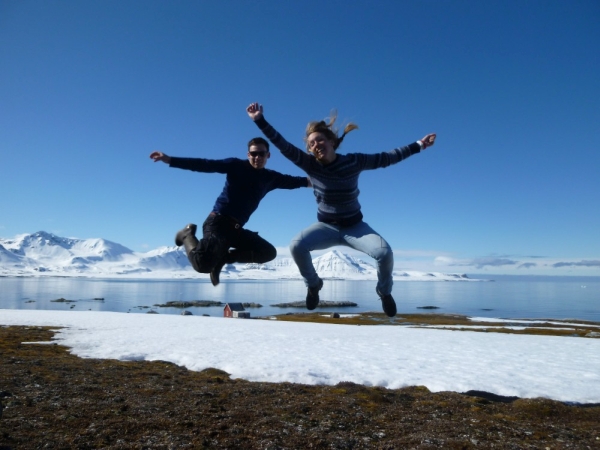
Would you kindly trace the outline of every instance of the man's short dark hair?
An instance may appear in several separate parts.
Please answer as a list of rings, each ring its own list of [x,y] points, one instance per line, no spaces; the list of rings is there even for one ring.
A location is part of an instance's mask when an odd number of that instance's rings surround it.
[[[260,145],[264,145],[266,149],[268,153],[269,151],[269,145],[268,141],[261,137],[255,137],[248,142],[248,151],[252,145],[256,146]]]

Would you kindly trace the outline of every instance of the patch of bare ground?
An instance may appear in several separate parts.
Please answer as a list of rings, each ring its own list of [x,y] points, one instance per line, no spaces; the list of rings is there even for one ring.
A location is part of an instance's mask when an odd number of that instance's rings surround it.
[[[600,324],[595,322],[576,320],[541,319],[481,320],[462,315],[452,314],[403,314],[390,319],[381,313],[338,314],[335,318],[333,313],[291,313],[263,318],[282,321],[324,323],[344,325],[385,325],[419,327],[435,327],[439,329],[462,330],[477,332],[491,332],[515,334],[544,335],[572,337],[600,338]]]
[[[59,345],[34,343],[51,341],[53,329],[37,327],[0,327],[0,397],[2,404],[0,423],[0,449],[178,449],[195,448],[264,449],[463,449],[486,448],[511,449],[600,449],[600,406],[572,406],[544,399],[511,399],[465,395],[449,392],[433,393],[421,386],[394,390],[343,383],[333,386],[313,386],[285,383],[259,383],[230,378],[225,372],[213,369],[196,373],[166,362],[129,362],[78,358]]]

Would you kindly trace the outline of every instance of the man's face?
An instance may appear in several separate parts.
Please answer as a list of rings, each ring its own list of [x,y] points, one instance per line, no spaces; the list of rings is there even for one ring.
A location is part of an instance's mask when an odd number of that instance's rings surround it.
[[[248,159],[251,165],[256,169],[261,169],[265,167],[268,159],[270,157],[270,153],[267,149],[263,144],[249,146],[248,155]]]

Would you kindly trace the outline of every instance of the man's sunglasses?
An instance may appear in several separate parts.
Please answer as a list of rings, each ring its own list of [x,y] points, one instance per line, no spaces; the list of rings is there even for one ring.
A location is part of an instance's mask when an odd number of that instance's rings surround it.
[[[267,152],[263,151],[250,151],[249,154],[250,156],[255,157],[263,157],[265,156]]]

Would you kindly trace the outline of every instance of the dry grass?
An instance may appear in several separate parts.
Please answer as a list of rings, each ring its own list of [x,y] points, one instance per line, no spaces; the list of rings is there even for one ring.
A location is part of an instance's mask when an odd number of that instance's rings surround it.
[[[401,326],[445,328],[455,330],[466,330],[478,332],[493,332],[517,334],[545,335],[596,338],[600,338],[600,328],[598,323],[578,320],[561,320],[553,319],[531,320],[523,319],[527,322],[509,321],[491,321],[479,322],[466,316],[453,314],[407,314],[390,318],[381,313],[342,314],[340,318],[333,318],[330,313],[295,313],[283,315],[273,316],[275,320],[284,321],[324,323],[347,325],[390,325]]]
[[[129,362],[78,358],[59,345],[30,343],[51,341],[53,329],[37,327],[0,327],[0,397],[3,407],[0,423],[0,449],[178,449],[183,448],[278,449],[321,448],[346,449],[460,449],[483,448],[516,449],[600,449],[600,406],[576,407],[544,399],[491,401],[488,395],[471,396],[448,392],[432,393],[422,386],[395,390],[344,383],[333,386],[310,386],[287,383],[257,383],[231,378],[226,373],[214,369],[192,372],[167,362]]]

